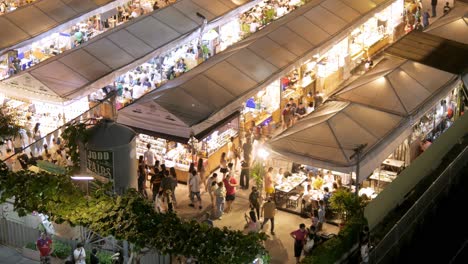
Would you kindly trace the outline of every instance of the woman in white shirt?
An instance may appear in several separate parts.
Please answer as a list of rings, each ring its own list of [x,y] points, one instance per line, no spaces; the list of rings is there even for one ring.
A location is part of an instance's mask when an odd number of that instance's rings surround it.
[[[73,254],[75,262],[75,264],[86,264],[86,253],[82,243],[78,243],[77,246],[78,247],[74,250]]]

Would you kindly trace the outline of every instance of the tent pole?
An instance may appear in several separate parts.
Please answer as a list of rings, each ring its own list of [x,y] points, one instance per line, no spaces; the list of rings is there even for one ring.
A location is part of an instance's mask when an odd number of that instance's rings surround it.
[[[361,154],[363,150],[368,144],[366,143],[356,146],[353,150],[354,152],[354,154],[350,156],[350,159],[354,159],[352,158],[356,157],[356,173],[355,188],[355,192],[356,196],[358,196],[359,188],[359,180],[360,162]]]

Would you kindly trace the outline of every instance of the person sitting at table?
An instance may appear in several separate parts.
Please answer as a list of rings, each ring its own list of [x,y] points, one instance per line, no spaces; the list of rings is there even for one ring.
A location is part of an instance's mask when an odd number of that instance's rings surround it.
[[[325,184],[331,185],[335,181],[334,176],[331,172],[332,171],[327,171],[327,172],[323,179],[324,179]]]
[[[312,184],[314,185],[312,185],[315,190],[321,190],[322,186],[323,186],[324,182],[321,175],[320,174],[316,175],[315,179]]]
[[[187,71],[187,64],[186,64],[184,59],[182,58],[180,58],[177,63],[177,67],[180,71],[185,72]]]

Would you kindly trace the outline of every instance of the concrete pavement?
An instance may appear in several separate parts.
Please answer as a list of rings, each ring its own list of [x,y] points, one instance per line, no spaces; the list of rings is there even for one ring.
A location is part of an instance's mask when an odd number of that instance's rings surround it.
[[[20,252],[16,249],[12,248],[2,245],[0,245],[0,263],[3,264],[39,264],[39,262],[28,259],[23,257]]]
[[[289,233],[299,228],[299,224],[303,223],[307,226],[311,226],[311,220],[307,218],[303,218],[297,215],[278,210],[275,219],[274,237],[270,233],[270,222],[265,225],[264,230],[269,236],[268,240],[264,243],[271,256],[271,264],[284,264],[295,263],[293,248],[294,242]],[[221,228],[225,226],[234,230],[244,230],[245,220],[244,215],[249,209],[248,195],[250,194],[250,190],[242,190],[238,189],[236,195],[236,199],[233,204],[232,211],[228,214],[224,214],[222,220],[214,220],[214,225]],[[179,184],[176,190],[176,194],[177,204],[176,211],[179,216],[186,219],[204,219],[205,213],[212,210],[209,193],[202,193],[202,202],[203,206],[202,210],[187,206],[190,202],[188,197],[187,186],[183,184]],[[338,233],[338,227],[324,223],[323,229],[323,233]],[[239,177],[236,174],[236,179]]]

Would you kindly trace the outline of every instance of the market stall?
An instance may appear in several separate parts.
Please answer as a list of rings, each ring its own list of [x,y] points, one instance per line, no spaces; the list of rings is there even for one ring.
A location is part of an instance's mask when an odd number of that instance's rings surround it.
[[[192,97],[195,93],[197,99],[194,105],[198,108],[199,102],[209,101],[215,103],[215,107],[210,107],[211,111],[200,105],[196,112],[207,112],[198,122],[191,128],[197,131],[202,131],[238,110],[248,112],[253,108],[247,106],[246,102],[254,105],[256,95],[268,86],[276,87],[280,84],[284,89],[282,98],[288,98],[285,96],[308,97],[306,91],[317,90],[315,86],[329,83],[328,87],[336,87],[336,82],[331,85],[331,79],[327,80],[327,73],[338,68],[347,60],[343,57],[348,52],[343,52],[348,46],[347,36],[350,32],[342,30],[357,24],[361,24],[373,17],[380,10],[391,7],[393,3],[401,3],[401,0],[387,1],[377,8],[374,3],[354,6],[349,2],[342,5],[346,10],[350,10],[350,14],[345,17],[334,9],[326,8],[322,5],[309,4],[278,21],[276,27],[267,27],[263,29],[262,34],[254,34],[249,37],[248,42],[233,46],[226,51],[217,55],[216,59],[210,60],[196,67],[196,71],[191,71],[181,76],[176,80],[163,84],[158,90],[150,92],[134,104],[118,111],[124,122],[131,122],[141,118],[140,109],[147,109],[153,103],[151,98],[169,97],[174,102],[175,98],[182,95],[184,90],[190,91],[190,95],[183,95]],[[318,61],[329,71],[320,68],[320,75],[326,81],[314,82],[318,75]],[[260,122],[268,120],[270,114],[258,114]],[[280,81],[281,76],[285,76],[292,72],[292,83],[288,75],[287,82]],[[252,126],[252,120],[248,118],[244,129],[248,131]],[[280,120],[280,116],[272,112],[272,121]],[[345,76],[344,70],[339,70],[344,74],[338,74],[334,79]],[[325,18],[333,20],[332,24],[325,22]],[[327,53],[327,48],[322,46],[331,46],[331,52]],[[293,69],[298,69],[296,78]],[[308,52],[315,48],[316,52]],[[284,40],[294,39],[294,42]],[[302,29],[308,28],[307,33]],[[154,107],[158,110],[157,102]]]
[[[450,123],[443,128],[446,130],[456,116],[452,110],[457,108],[456,102],[461,82],[455,75],[417,63],[393,57],[385,57],[373,69],[338,92],[332,98],[340,101],[329,101],[306,118],[277,136],[267,143],[268,148],[274,153],[293,161],[351,175],[355,168],[356,160],[352,158],[356,145],[365,144],[361,155],[359,181],[362,188],[358,190],[372,199],[405,168],[411,161],[407,158],[412,138],[425,138],[429,135],[440,135],[433,131],[437,126],[437,119]],[[428,128],[421,129],[421,124],[410,120],[420,120],[426,124],[436,124]],[[426,121],[427,113],[436,115],[430,122]],[[403,88],[412,87],[411,91]]]
[[[251,33],[258,31],[268,24],[304,4],[302,2],[293,0],[281,1],[271,1],[263,0],[251,2],[259,3],[236,17],[232,18],[215,27],[205,30],[201,36],[201,39],[193,38],[188,38],[183,42],[166,52],[155,57],[143,64],[117,78],[114,83],[120,91],[118,99],[119,103],[117,107],[119,109],[148,92],[159,87],[168,81],[178,77],[189,71],[209,58],[224,50],[235,43],[245,38]],[[263,27],[250,27],[251,24],[258,23],[253,20],[244,20],[245,16],[252,16],[261,19]],[[249,27],[248,34],[242,31],[241,28]],[[287,9],[287,12],[271,12],[271,11]],[[145,82],[144,92],[139,92],[140,88]],[[269,16],[269,19],[263,19],[264,16]],[[128,93],[124,94],[127,89]]]
[[[188,0],[182,0],[181,2],[155,11],[151,15],[139,16],[109,32],[98,36],[79,46],[71,52],[62,53],[49,59],[49,63],[39,64],[3,81],[6,85],[23,82],[27,79],[32,80],[34,84],[31,89],[38,89],[40,84],[60,95],[65,101],[87,95],[108,85],[113,84],[117,77],[135,68],[160,54],[172,49],[180,43],[184,43],[188,39],[193,40],[199,36],[198,27],[203,21],[195,14],[199,12],[204,14],[209,22],[205,28],[207,32],[230,20],[261,0],[257,0],[240,5],[220,0],[213,1],[212,6],[217,8],[202,9]],[[55,77],[59,73],[62,79],[58,82]]]
[[[300,212],[304,187],[302,187],[302,191],[299,190],[303,183],[307,180],[307,176],[303,172],[299,173],[295,173],[290,176],[286,177],[278,177],[275,187],[274,200],[278,209],[288,211],[296,212]]]
[[[207,175],[211,173],[218,168],[221,155],[223,152],[228,153],[227,144],[234,137],[234,144],[239,145],[238,133],[239,129],[238,119],[237,117],[228,121],[219,127],[213,128],[208,135],[201,137],[199,140],[195,137],[187,139],[179,139],[178,142],[171,139],[171,135],[166,135],[152,136],[141,133],[138,135],[136,143],[136,158],[144,153],[147,149],[147,144],[151,144],[151,150],[155,153],[158,160],[168,168],[173,167],[176,169],[177,179],[180,182],[186,183],[189,178],[189,167],[191,163],[197,164],[199,158],[203,159]],[[136,126],[136,131],[140,130]]]
[[[4,79],[27,69],[50,58],[73,48],[95,37],[109,29],[116,27],[135,17],[122,17],[124,12],[131,13],[136,17],[152,11],[154,0],[119,0],[100,8],[96,11],[83,15],[79,20],[75,19],[73,23],[69,22],[55,29],[42,34],[38,37],[23,43],[14,45],[16,56],[13,60],[6,58],[10,55],[0,57],[0,61],[2,61],[2,68],[8,67],[9,69],[0,73],[0,79]],[[148,5],[152,7],[149,10],[142,8]],[[12,67],[8,66],[13,63]],[[14,60],[18,60],[17,64]]]

